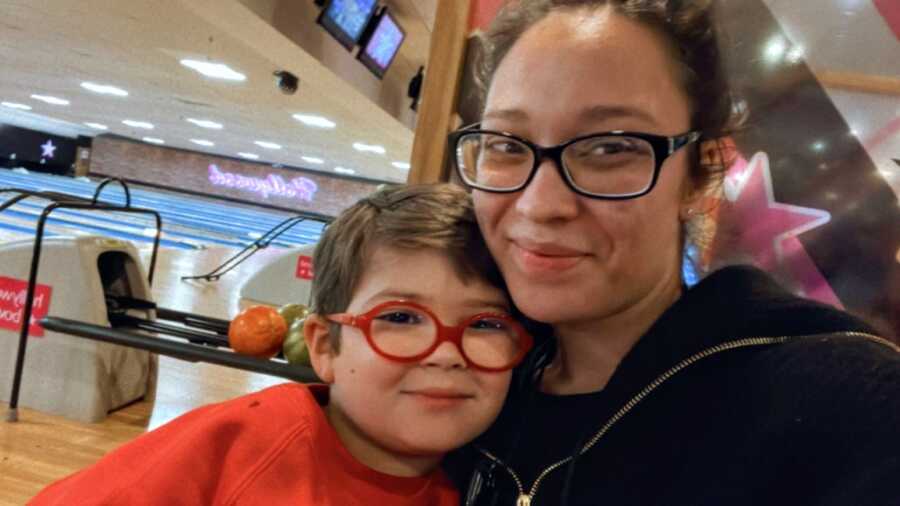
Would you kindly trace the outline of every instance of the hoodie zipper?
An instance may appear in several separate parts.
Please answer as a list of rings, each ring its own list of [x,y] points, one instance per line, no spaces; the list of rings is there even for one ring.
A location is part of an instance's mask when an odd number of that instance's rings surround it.
[[[612,416],[607,421],[584,446],[579,452],[579,456],[584,454],[588,451],[620,420],[661,385],[685,369],[704,359],[716,354],[731,350],[755,346],[763,346],[784,343],[792,339],[807,339],[838,335],[864,338],[874,342],[888,346],[896,351],[900,352],[900,347],[885,339],[869,334],[858,332],[842,332],[838,333],[820,334],[802,336],[760,337],[747,338],[725,343],[705,349],[683,360],[663,373],[647,385]],[[527,493],[521,480],[512,468],[486,449],[478,448],[480,452],[507,471],[516,484],[519,493],[515,506],[530,506],[543,479],[550,473],[566,464],[572,460],[571,456],[556,462],[544,469],[538,476]]]

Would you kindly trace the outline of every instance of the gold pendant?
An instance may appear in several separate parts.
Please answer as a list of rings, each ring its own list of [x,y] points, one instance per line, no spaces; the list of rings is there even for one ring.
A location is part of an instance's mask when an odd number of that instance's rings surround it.
[[[525,494],[521,494],[518,498],[517,501],[516,506],[530,506],[531,504],[531,497]]]

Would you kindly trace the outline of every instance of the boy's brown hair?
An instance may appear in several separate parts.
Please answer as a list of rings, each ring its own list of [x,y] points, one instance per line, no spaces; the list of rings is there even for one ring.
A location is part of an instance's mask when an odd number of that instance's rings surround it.
[[[481,279],[505,291],[503,280],[479,232],[469,194],[459,186],[445,183],[388,187],[362,199],[344,211],[327,227],[315,249],[313,259],[315,275],[312,286],[312,310],[320,315],[345,312],[365,271],[367,261],[378,247],[409,249],[428,248],[446,253],[461,279]],[[336,352],[339,348],[339,327],[336,323],[332,328],[332,347]]]

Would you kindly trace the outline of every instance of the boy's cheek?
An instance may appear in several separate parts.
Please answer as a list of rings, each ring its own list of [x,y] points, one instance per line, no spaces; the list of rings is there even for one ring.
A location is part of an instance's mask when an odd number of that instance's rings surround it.
[[[499,373],[479,373],[481,382],[483,395],[498,412],[505,400],[511,383],[512,375],[511,370]]]

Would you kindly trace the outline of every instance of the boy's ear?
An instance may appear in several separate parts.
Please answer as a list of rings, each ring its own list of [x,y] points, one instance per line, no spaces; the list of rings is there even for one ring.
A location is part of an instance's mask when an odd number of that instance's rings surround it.
[[[330,323],[318,314],[312,313],[307,316],[303,328],[304,338],[309,351],[311,365],[320,379],[324,382],[330,384],[334,382],[333,361],[336,354],[333,349],[330,337]]]

